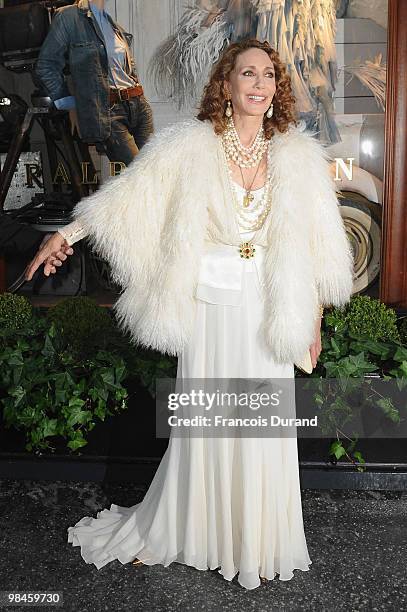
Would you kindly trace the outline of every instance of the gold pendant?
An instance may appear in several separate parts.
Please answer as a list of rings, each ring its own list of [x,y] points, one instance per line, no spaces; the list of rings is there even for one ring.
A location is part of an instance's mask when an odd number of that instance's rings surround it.
[[[243,205],[245,208],[249,206],[252,201],[254,200],[254,196],[249,192],[251,191],[247,191],[245,196],[243,198]]]
[[[240,256],[242,258],[244,258],[249,259],[253,257],[254,257],[255,252],[255,248],[252,242],[244,242],[239,246]]]

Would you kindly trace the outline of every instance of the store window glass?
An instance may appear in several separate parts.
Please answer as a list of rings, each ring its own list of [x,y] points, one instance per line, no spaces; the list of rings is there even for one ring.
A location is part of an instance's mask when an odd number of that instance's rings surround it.
[[[335,44],[337,57],[338,77],[334,95],[334,117],[341,140],[329,146],[330,153],[336,158],[335,176],[341,191],[341,211],[355,255],[355,279],[354,292],[379,297],[381,224],[382,219],[384,152],[385,97],[387,46],[387,0],[338,0]]]

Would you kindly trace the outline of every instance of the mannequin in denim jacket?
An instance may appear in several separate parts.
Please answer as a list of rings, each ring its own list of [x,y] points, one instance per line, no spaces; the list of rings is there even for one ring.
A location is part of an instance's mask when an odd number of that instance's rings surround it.
[[[111,161],[122,162],[128,165],[148,139],[153,130],[152,110],[143,94],[111,102],[109,91],[114,90],[126,98],[124,91],[140,85],[130,47],[132,36],[115,23],[104,10],[104,0],[78,0],[75,5],[67,6],[57,10],[47,37],[42,46],[33,79],[51,98],[58,109],[70,111],[71,121],[78,124],[78,132],[85,142],[97,145],[99,151],[104,151]],[[65,81],[64,68],[69,64],[74,92],[70,92]]]

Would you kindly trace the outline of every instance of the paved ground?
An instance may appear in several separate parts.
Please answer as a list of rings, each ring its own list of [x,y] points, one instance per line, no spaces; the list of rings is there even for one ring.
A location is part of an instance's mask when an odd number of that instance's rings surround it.
[[[126,483],[103,486],[91,483],[2,480],[0,486],[0,590],[58,590],[64,593],[64,610],[75,612],[110,612],[231,611],[235,612],[360,611],[407,611],[407,492],[323,491],[304,490],[302,499],[308,548],[313,563],[309,572],[297,570],[292,581],[281,582],[276,579],[251,591],[246,591],[235,581],[227,582],[215,571],[200,571],[174,562],[170,567],[121,565],[117,560],[99,570],[83,562],[79,550],[66,542],[66,529],[85,515],[92,515],[113,503],[129,507],[141,500],[147,488]],[[0,608],[6,610],[27,610],[26,606]]]

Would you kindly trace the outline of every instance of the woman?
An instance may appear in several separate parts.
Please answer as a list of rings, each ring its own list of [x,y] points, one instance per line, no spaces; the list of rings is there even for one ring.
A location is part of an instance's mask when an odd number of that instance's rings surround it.
[[[81,137],[85,142],[96,145],[99,151],[105,153],[111,161],[129,164],[138,153],[153,131],[152,112],[140,85],[130,47],[132,36],[115,23],[105,9],[105,0],[76,0],[75,4],[58,9],[52,21],[49,32],[42,46],[35,69],[34,78],[38,86],[46,91],[58,109],[69,110],[72,126],[77,128]],[[74,95],[70,95],[63,75],[68,59]]]
[[[289,79],[278,55],[267,43],[250,40],[229,45],[218,62],[206,87],[197,119],[167,128],[153,138],[124,174],[75,207],[75,221],[55,236],[30,265],[28,276],[44,261],[46,274],[54,273],[75,240],[87,234],[98,251],[111,262],[115,277],[125,289],[115,306],[120,321],[140,343],[178,356],[178,379],[191,378],[294,378],[294,361],[301,359],[309,347],[314,366],[321,350],[319,304],[344,305],[352,293],[353,262],[323,146],[296,125]],[[247,589],[257,588],[261,578],[291,580],[295,568],[307,571],[311,563],[304,534],[299,482],[296,438],[176,438],[171,431],[169,445],[143,501],[130,509],[113,505],[99,513],[97,520],[86,517],[68,530],[68,541],[81,546],[83,559],[99,568],[116,558],[125,563],[136,558],[146,564],[182,562],[200,569],[215,568],[229,581],[237,574],[239,583]]]

